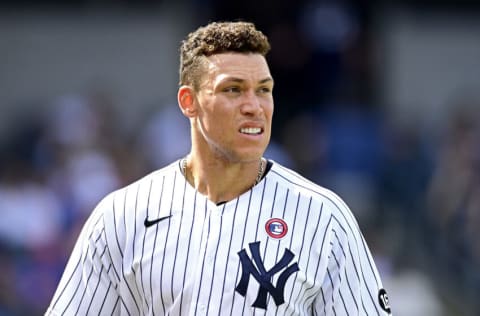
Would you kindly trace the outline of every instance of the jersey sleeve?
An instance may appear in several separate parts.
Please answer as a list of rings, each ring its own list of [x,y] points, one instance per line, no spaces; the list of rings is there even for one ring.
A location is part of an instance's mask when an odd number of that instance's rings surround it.
[[[316,315],[328,315],[347,316],[358,315],[381,316],[391,315],[388,299],[369,249],[353,217],[351,222],[341,220],[334,217],[330,229],[330,251],[328,255],[328,265],[322,284],[321,291],[315,302]]]
[[[94,211],[87,221],[81,232],[50,305],[45,315],[120,315],[120,298],[117,292],[117,288],[118,280],[115,275],[105,234],[104,215],[101,203]]]

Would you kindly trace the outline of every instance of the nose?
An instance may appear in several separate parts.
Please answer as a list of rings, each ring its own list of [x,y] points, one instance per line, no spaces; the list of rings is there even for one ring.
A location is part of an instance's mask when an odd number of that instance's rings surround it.
[[[245,91],[244,96],[240,109],[242,114],[247,115],[255,115],[261,112],[262,110],[262,106],[260,98],[256,94],[253,90],[247,90],[249,91]]]

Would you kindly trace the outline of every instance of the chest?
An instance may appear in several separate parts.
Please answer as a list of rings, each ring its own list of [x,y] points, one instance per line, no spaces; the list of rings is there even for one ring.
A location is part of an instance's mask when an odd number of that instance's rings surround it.
[[[321,217],[308,209],[303,210],[288,208],[288,202],[276,208],[273,204],[237,200],[218,206],[207,203],[179,211],[172,208],[170,216],[139,230],[130,251],[125,252],[125,278],[144,305],[145,314],[199,314],[230,314],[241,309],[243,314],[249,314],[254,310],[261,311],[281,309],[285,312],[294,307],[290,302],[306,300],[302,294],[307,288],[315,289],[322,263],[318,245],[320,236],[316,224],[321,223]]]

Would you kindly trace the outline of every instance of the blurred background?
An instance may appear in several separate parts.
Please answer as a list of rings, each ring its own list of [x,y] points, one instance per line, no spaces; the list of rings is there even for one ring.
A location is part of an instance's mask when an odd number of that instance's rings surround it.
[[[176,106],[179,43],[189,31],[214,20],[240,19],[252,21],[269,36],[273,48],[268,58],[275,81],[275,117],[272,143],[266,156],[301,172],[306,177],[341,194],[356,215],[372,251],[389,294],[394,315],[480,315],[480,2],[467,0],[409,1],[246,0],[240,1],[201,0],[78,0],[68,1],[42,0],[1,1],[0,7],[0,316],[42,315],[48,305],[80,229],[89,213],[104,195],[186,154],[190,145],[188,123]]]

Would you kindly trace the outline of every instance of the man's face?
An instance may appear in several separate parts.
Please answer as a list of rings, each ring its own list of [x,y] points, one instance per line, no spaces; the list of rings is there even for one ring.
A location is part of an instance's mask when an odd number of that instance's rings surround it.
[[[263,154],[269,142],[271,133],[271,123],[273,111],[273,99],[272,94],[273,82],[268,66],[264,57],[258,54],[224,53],[211,56],[207,58],[206,72],[200,80],[199,90],[196,95],[197,109],[198,114],[194,120],[194,128],[197,135],[198,142],[205,142],[204,154],[210,153],[232,162],[249,162],[259,159]]]

